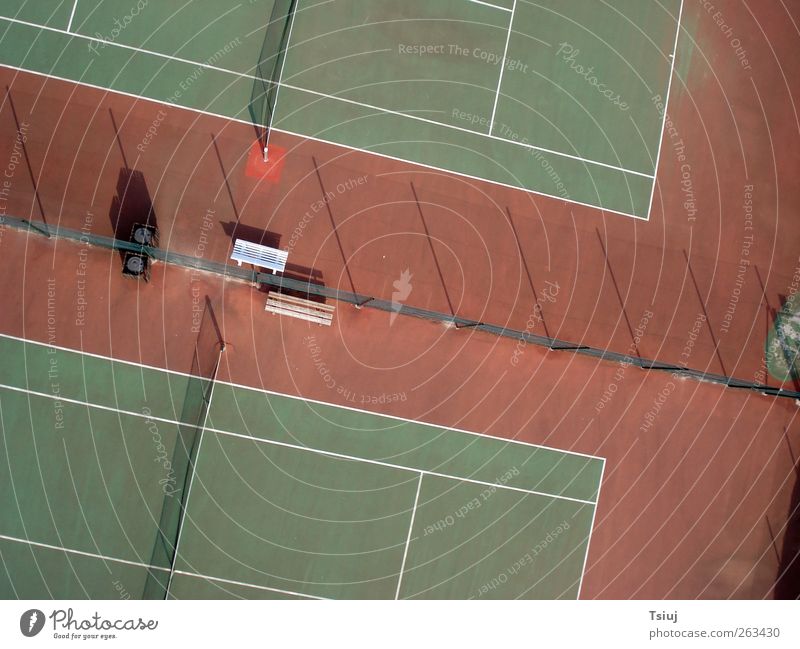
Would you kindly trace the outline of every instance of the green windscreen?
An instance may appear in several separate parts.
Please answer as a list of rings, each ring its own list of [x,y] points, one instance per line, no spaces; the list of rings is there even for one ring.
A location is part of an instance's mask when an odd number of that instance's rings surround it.
[[[206,298],[206,306],[198,327],[193,353],[191,370],[179,420],[178,434],[172,459],[171,468],[176,479],[175,485],[165,485],[163,504],[156,538],[149,566],[166,570],[150,570],[142,599],[165,599],[168,593],[171,571],[174,565],[179,535],[199,443],[205,423],[223,346],[218,327],[210,301]]]
[[[263,45],[255,68],[253,89],[249,108],[252,120],[265,147],[274,113],[281,72],[288,45],[289,34],[293,15],[297,4],[297,0],[275,0],[265,34]]]

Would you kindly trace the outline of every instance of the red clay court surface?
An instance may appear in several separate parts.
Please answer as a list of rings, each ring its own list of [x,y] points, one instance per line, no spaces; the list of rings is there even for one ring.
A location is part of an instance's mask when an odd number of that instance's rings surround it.
[[[27,137],[4,213],[113,236],[111,213],[121,169],[136,168],[146,181],[165,248],[223,263],[229,256],[232,232],[290,247],[289,275],[314,278],[326,285],[391,300],[394,282],[406,268],[414,275],[408,304],[526,330],[538,300],[543,319],[528,330],[561,339],[775,386],[780,382],[763,370],[766,340],[800,265],[797,99],[800,75],[796,65],[799,4],[716,3],[746,49],[751,72],[736,57],[731,40],[699,2],[686,2],[653,210],[647,223],[275,132],[272,142],[283,149],[278,177],[254,174],[253,127],[0,67],[3,88],[0,159],[12,160],[20,128]],[[161,367],[186,371],[193,288],[212,296],[229,346],[222,379],[333,403],[402,392],[406,400],[363,406],[371,410],[606,457],[607,464],[581,596],[585,598],[755,598],[797,595],[797,481],[800,426],[795,402],[637,370],[570,354],[526,346],[514,365],[515,342],[426,322],[338,304],[333,328],[321,329],[263,314],[264,295],[246,285],[157,264],[150,285],[132,285],[119,275],[119,254],[91,248],[86,326],[75,325],[77,244],[56,242],[4,228],[0,242],[5,293],[0,332]],[[327,388],[308,350],[311,334],[342,391]],[[48,339],[48,278],[57,278],[58,335]],[[157,137],[138,150],[153,120],[160,120]],[[746,193],[753,194],[752,230],[747,229]],[[730,326],[722,325],[737,295]],[[557,284],[554,302],[542,298]]]

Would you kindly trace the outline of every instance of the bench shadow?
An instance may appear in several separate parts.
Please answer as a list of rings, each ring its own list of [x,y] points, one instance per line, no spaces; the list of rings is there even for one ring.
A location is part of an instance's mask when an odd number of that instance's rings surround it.
[[[303,266],[297,264],[287,263],[284,272],[279,276],[306,284],[325,287],[323,272],[316,269]],[[306,290],[281,287],[280,288],[264,284],[260,284],[258,290],[263,293],[267,294],[271,292],[275,292],[290,296],[295,297],[322,304],[326,303],[326,297],[311,294]]]
[[[323,273],[319,270],[302,266],[295,264],[287,263],[285,270],[282,274],[283,277],[305,283],[324,287]],[[268,293],[270,290],[291,296],[322,304],[326,303],[326,298],[322,296],[310,294],[306,291],[291,289],[285,287],[278,289],[261,285],[261,290]]]
[[[140,171],[122,167],[119,172],[116,187],[116,193],[112,200],[109,212],[109,217],[115,240],[132,241],[132,232],[134,224],[143,224],[158,229],[157,218],[144,175]],[[124,260],[124,251],[120,251],[120,255]]]
[[[220,222],[220,223],[225,234],[230,237],[232,242],[236,239],[240,239],[254,243],[274,248],[280,248],[281,235],[277,233],[247,225],[234,221]]]

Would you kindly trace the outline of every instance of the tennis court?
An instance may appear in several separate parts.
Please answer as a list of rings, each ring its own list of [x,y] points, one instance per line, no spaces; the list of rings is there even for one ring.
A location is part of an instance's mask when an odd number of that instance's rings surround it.
[[[649,217],[681,12],[682,0],[614,0],[607,3],[503,0],[491,3],[463,0],[392,2],[254,0],[245,4],[226,0],[200,0],[180,6],[129,0],[22,2],[5,3],[0,61],[5,65],[236,119],[311,138],[636,217]],[[285,60],[277,55],[285,47]]]
[[[311,598],[576,598],[579,594],[604,464],[604,459],[392,418],[210,380],[199,372],[170,372],[1,336],[0,354],[10,361],[0,368],[0,423],[2,427],[2,507],[0,596],[7,598],[226,597]]]

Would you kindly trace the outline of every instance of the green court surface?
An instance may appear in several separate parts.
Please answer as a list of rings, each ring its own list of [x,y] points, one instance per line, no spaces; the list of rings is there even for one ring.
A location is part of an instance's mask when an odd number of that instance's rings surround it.
[[[573,0],[509,0],[485,2],[466,0],[370,0],[299,0],[285,26],[289,42],[271,124],[279,130],[645,219],[651,203],[663,126],[662,106],[668,95],[683,0]],[[179,5],[128,0],[23,2],[15,0],[0,7],[0,64],[264,125],[265,112],[254,109],[254,89],[264,86],[262,52],[281,45],[266,43],[267,25],[277,4],[272,0],[197,0]]]
[[[126,597],[221,598],[578,598],[604,463],[602,459],[364,412],[218,382],[212,387],[204,432],[187,425],[185,403],[195,378],[0,336],[0,355],[11,361],[0,366],[0,564],[0,597],[110,598]],[[192,466],[178,474],[180,442],[189,427],[198,432]],[[169,510],[183,503],[179,526],[168,530]]]

